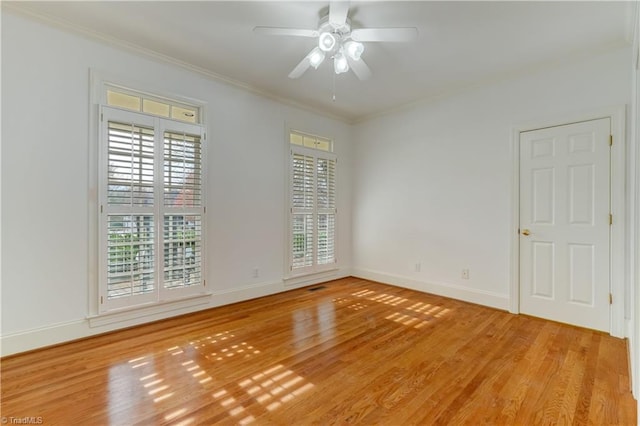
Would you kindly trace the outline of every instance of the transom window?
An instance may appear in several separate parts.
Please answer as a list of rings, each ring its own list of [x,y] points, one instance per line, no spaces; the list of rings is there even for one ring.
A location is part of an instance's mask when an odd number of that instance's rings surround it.
[[[107,105],[167,118],[192,123],[200,123],[200,113],[198,107],[191,106],[175,101],[152,96],[114,86],[108,86],[106,93],[106,101]]]
[[[333,152],[333,145],[331,139],[324,138],[317,136],[306,134],[296,131],[290,131],[290,143],[294,145],[306,147],[328,152]]]

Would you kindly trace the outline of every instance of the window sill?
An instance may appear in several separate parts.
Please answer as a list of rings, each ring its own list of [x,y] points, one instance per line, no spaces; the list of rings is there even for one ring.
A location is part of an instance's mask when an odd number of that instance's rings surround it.
[[[320,282],[329,280],[334,279],[340,269],[336,266],[330,267],[332,268],[321,270],[323,271],[305,273],[297,275],[291,275],[284,278],[284,283],[285,287],[301,287],[307,285],[311,285]]]
[[[212,295],[210,292],[205,294],[199,294],[175,300],[154,303],[129,307],[111,311],[88,317],[87,319],[90,327],[93,328],[134,321],[140,323],[139,319],[144,319],[148,321],[152,321],[166,317],[168,313],[180,314],[184,312],[174,312],[177,311],[183,311],[196,306],[209,304]]]

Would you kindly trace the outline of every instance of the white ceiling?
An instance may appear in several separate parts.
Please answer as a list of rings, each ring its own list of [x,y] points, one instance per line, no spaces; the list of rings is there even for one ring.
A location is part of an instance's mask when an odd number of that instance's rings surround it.
[[[328,2],[305,1],[289,2],[277,1],[237,2],[200,1],[144,2],[29,2],[11,3],[13,7],[81,28],[104,38],[126,42],[173,58],[262,93],[288,100],[349,121],[355,121],[416,101],[537,68],[630,44],[632,3],[608,1],[596,2],[472,2],[399,1],[351,2],[350,16],[353,27],[418,27],[418,41],[408,43],[366,43],[363,58],[374,72],[371,80],[359,81],[351,72],[335,77],[336,100],[332,101],[334,79],[332,63],[326,62],[317,70],[309,69],[300,79],[292,80],[286,76],[315,44],[314,38],[256,36],[251,30],[256,26],[272,26],[316,29],[320,15],[327,12]]]

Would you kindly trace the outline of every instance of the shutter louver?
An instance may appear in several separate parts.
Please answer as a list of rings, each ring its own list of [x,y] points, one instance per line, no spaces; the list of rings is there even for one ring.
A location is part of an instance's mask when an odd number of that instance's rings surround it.
[[[201,141],[199,136],[169,132],[165,132],[164,139],[164,205],[174,207],[198,207],[202,205],[201,181],[202,172],[201,157]]]
[[[108,254],[107,269],[107,299],[111,299],[148,293],[154,291],[154,225],[153,216],[144,215],[108,215],[107,220],[107,231],[108,235],[107,250]]]
[[[292,268],[295,269],[313,266],[314,225],[313,220],[313,214],[294,214],[292,218],[293,237]]]
[[[203,279],[201,266],[202,260],[202,167],[201,160],[202,156],[200,136],[168,131],[164,133],[163,161],[164,165],[163,191],[164,195],[164,204],[170,212],[164,215],[163,230],[164,288],[169,289],[182,288],[201,284]]]
[[[132,124],[108,122],[108,188],[107,201],[110,206],[152,206],[154,195],[154,130]]]
[[[313,265],[313,245],[315,239],[313,221],[313,214],[315,190],[314,180],[314,168],[315,158],[295,153],[292,156],[292,239],[292,269],[297,269],[305,267],[309,267]]]
[[[335,262],[335,217],[336,210],[335,165],[335,160],[320,158],[317,161],[317,201],[318,205],[317,224],[318,245],[317,252],[317,263],[320,265],[330,264]]]
[[[171,214],[164,216],[163,240],[164,244],[164,288],[177,288],[200,284],[202,279],[201,260],[201,246],[202,232],[200,215],[175,215]]]

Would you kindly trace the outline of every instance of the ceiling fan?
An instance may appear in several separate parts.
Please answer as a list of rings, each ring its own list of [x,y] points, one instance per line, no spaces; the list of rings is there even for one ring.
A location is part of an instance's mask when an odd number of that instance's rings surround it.
[[[414,40],[418,34],[417,28],[413,27],[389,28],[352,28],[349,16],[349,1],[331,1],[329,7],[329,13],[320,19],[317,29],[303,29],[257,26],[253,31],[258,34],[284,36],[293,36],[318,38],[318,46],[311,50],[287,76],[293,79],[301,77],[309,67],[317,69],[324,60],[328,57],[333,59],[334,70],[337,75],[352,70],[360,80],[368,79],[372,74],[370,69],[361,57],[364,51],[364,42],[404,42]]]

